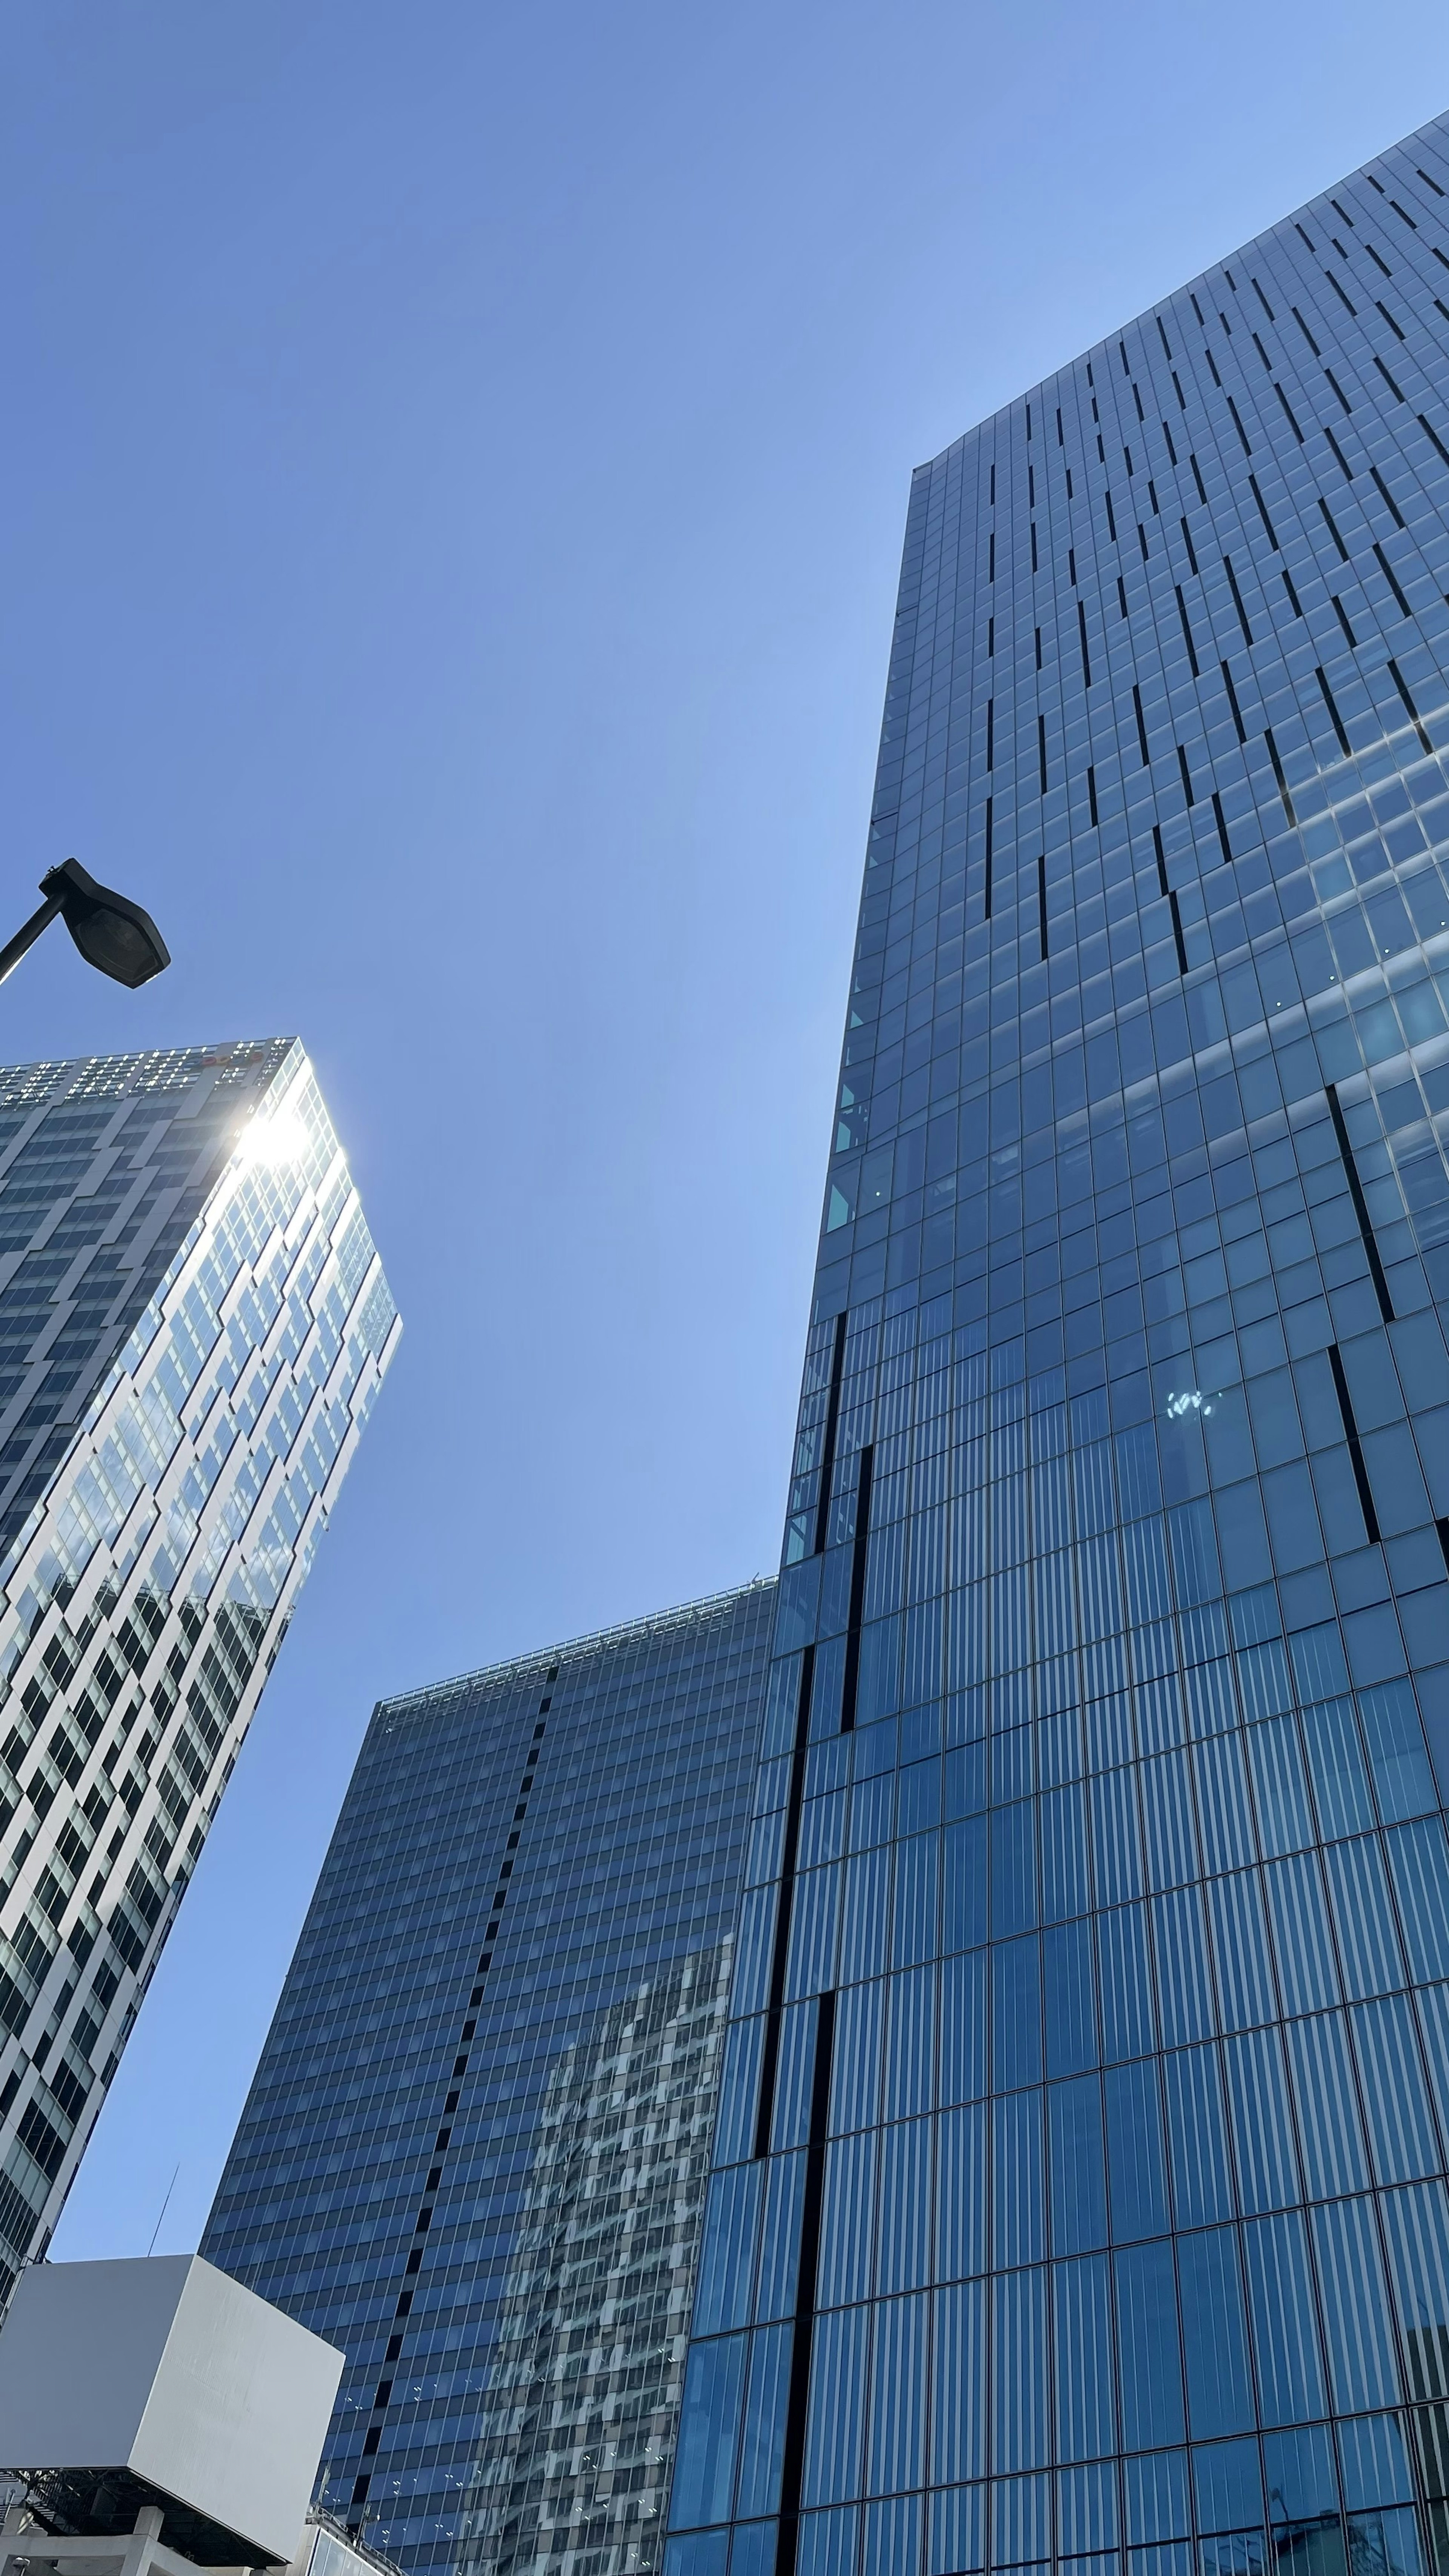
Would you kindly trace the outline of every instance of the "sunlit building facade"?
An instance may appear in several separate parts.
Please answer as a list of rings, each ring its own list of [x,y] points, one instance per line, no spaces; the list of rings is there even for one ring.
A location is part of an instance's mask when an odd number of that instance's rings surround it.
[[[0,1069],[0,2298],[23,2262],[43,2254],[401,1328],[354,1187],[301,1045],[283,1040]]]
[[[973,430],[914,476],[888,686],[665,2565],[672,2576],[913,2576],[1055,2567],[1089,2576],[1449,2567],[1449,1583],[1449,122],[1435,122]]]
[[[468,2576],[641,2576],[659,2566],[776,1592],[767,1581],[498,1665],[376,1708],[202,2242],[206,2257],[344,2349],[348,2355],[317,2500],[407,2571],[466,2569]]]

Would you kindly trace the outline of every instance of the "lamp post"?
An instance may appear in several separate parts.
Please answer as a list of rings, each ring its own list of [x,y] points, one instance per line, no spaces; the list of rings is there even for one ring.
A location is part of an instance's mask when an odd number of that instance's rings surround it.
[[[60,914],[82,956],[98,970],[130,988],[137,988],[170,964],[170,953],[149,915],[140,906],[100,885],[72,858],[49,870],[39,883],[46,899],[0,951],[0,984],[7,978],[53,919]]]

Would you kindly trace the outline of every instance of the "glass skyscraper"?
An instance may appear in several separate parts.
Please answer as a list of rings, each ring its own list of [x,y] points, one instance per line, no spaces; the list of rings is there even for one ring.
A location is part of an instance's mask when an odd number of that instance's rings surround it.
[[[0,2303],[23,2261],[43,2254],[401,1327],[352,1182],[301,1045],[283,1040],[0,1069]]]
[[[673,2576],[894,2576],[1034,2568],[1127,2576],[1449,2568],[1449,1351],[1449,120],[1439,120],[1060,371],[915,474],[895,628],[665,2564]]]
[[[375,1711],[202,2242],[208,2258],[348,2353],[317,2500],[405,2568],[514,2576],[542,2567],[624,2576],[659,2565],[776,1587],[756,1584],[384,1703]]]

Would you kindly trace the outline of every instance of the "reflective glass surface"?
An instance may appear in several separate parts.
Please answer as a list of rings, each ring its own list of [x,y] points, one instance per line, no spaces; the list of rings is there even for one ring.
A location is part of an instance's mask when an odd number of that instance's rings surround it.
[[[353,1185],[301,1045],[287,1040],[0,1070],[0,1928],[0,2294],[8,2294],[21,2260],[42,2254],[201,1847],[401,1327]]]
[[[962,439],[914,476],[803,1393],[766,1726],[664,2566],[671,2576],[937,2576],[999,2567],[1138,2576],[1449,2566],[1449,1851],[1449,1350],[1449,124],[1437,121]]]
[[[612,2576],[657,2565],[672,2456],[776,1588],[764,1582],[383,1704],[375,1712],[202,2243],[209,2258],[347,2351],[318,2499],[407,2569],[521,2570],[563,2564]]]

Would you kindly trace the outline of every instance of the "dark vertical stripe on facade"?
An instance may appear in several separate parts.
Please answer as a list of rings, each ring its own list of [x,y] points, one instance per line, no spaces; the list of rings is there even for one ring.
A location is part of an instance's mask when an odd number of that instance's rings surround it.
[[[1329,1084],[1326,1093],[1335,1134],[1380,1310],[1385,1323],[1394,1320],[1393,1304],[1338,1096],[1336,1084]]]
[[[798,2520],[802,2488],[820,2244],[825,2161],[837,1999],[832,1990],[819,1997],[798,2271],[798,2284],[785,2423],[781,2483],[781,2516],[775,2576],[794,2576],[798,2549]]]
[[[780,1888],[773,1945],[754,2149],[756,2159],[768,2155],[777,2077],[782,2013],[804,1788],[813,1687],[815,1648],[809,1645],[802,1657],[793,1758],[780,1872]]]
[[[820,1487],[813,1552],[819,1554],[825,1549],[837,1435],[847,1323],[846,1311],[842,1311],[836,1318],[825,1426],[822,1446]]]
[[[1336,1344],[1329,1347],[1328,1356],[1368,1540],[1379,1544],[1380,1534],[1373,1497],[1340,1352]]]
[[[363,2460],[373,2462],[380,2449],[394,2384],[393,2374],[403,2348],[406,2320],[412,2311],[414,2282],[421,2270],[424,2247],[443,2180],[443,2161],[452,2142],[451,2118],[459,2106],[461,2080],[466,2072],[480,2006],[506,1899],[513,1860],[506,1857],[502,1864],[454,2058],[450,2087],[444,2101],[443,2125],[437,2128],[432,2152],[435,2161],[428,2172],[394,2313],[394,2328],[384,2352],[384,2375],[374,2391],[372,2417],[364,2442]],[[515,1825],[508,1838],[509,1853],[517,1849],[528,1801],[536,1781],[539,1754],[560,1666],[549,1666],[515,1802]],[[369,2498],[372,2467],[367,2465],[355,2476],[349,2510],[363,2506]],[[361,2522],[353,2518],[347,2528],[358,2535]]]
[[[1290,825],[1296,825],[1295,811],[1287,778],[1271,727],[1265,729],[1265,740],[1286,817]]]
[[[842,1697],[841,1732],[854,1730],[873,1475],[873,1444],[861,1450]]]

